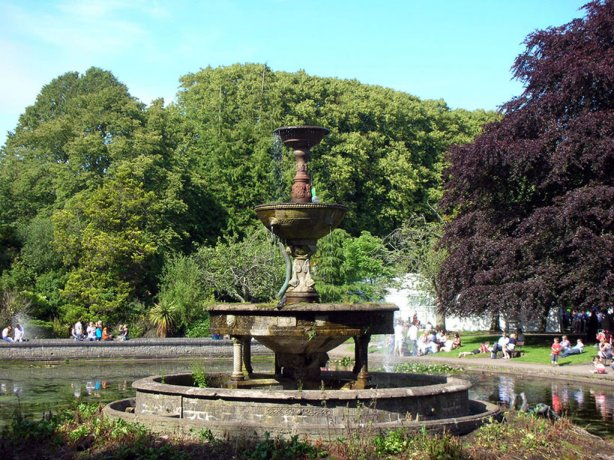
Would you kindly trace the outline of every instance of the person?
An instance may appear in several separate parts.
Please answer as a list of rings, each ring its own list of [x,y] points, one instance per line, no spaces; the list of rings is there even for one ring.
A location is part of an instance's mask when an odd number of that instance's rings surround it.
[[[602,359],[612,359],[612,347],[610,343],[604,338],[602,338],[599,343],[598,357]]]
[[[454,336],[452,339],[446,339],[445,343],[441,349],[443,351],[449,352],[453,350],[454,349],[459,348],[461,345],[460,335],[456,332]]]
[[[510,359],[515,348],[517,343],[517,337],[515,333],[512,333],[506,346],[504,347],[503,351],[503,355],[504,359]]]
[[[418,329],[417,325],[413,321],[408,330],[408,344],[411,348],[410,352],[413,356],[417,356],[418,350]]]
[[[124,325],[120,325],[118,339],[123,341],[128,340],[128,329],[127,324],[122,324]]]
[[[553,343],[551,347],[551,364],[555,366],[558,366],[558,359],[561,352],[561,346],[559,342],[559,338],[555,336]]]
[[[74,339],[78,341],[82,341],[83,339],[83,328],[82,324],[79,320],[75,323],[74,328]]]
[[[472,355],[483,353],[489,353],[491,352],[491,348],[489,342],[486,342],[481,344],[479,348],[470,351],[464,352],[460,352],[458,356],[460,358]]]
[[[86,329],[87,336],[87,340],[92,341],[93,341],[97,340],[96,335],[96,328],[94,323],[90,321]]]
[[[563,335],[560,343],[561,347],[561,353],[562,353],[566,350],[571,348],[571,344],[567,336],[565,335]]]
[[[601,374],[605,374],[606,372],[606,368],[601,359],[597,357],[596,356],[593,360],[593,364],[594,368],[591,373]]]
[[[7,327],[2,330],[2,340],[12,343],[15,340],[11,337],[12,327],[13,326],[9,325]]]
[[[420,322],[418,318],[417,312],[414,312],[412,319],[412,324],[416,326],[417,328],[420,324]]]
[[[577,344],[572,347],[562,351],[560,357],[564,358],[570,355],[579,354],[583,353],[584,351],[584,345],[581,339],[577,339]]]
[[[427,331],[424,331],[420,338],[418,342],[418,356],[426,355],[427,354],[431,351],[430,340],[430,336]]]
[[[402,356],[402,350],[404,339],[404,331],[402,319],[398,319],[394,327],[394,347],[393,354],[397,356]]]
[[[108,328],[108,326],[104,326],[102,330],[102,340],[105,341],[111,341],[113,338],[113,336],[109,333]]]
[[[491,352],[491,358],[496,360],[498,351],[504,352],[503,351],[509,342],[509,338],[507,336],[506,332],[502,332],[502,336],[498,339],[497,343],[493,344],[493,346]]]
[[[518,328],[516,334],[517,335],[516,340],[516,347],[520,347],[524,346],[525,342],[525,336],[524,338],[523,330],[520,328]]]
[[[95,333],[95,337],[97,341],[101,341],[102,339],[102,331],[103,333],[102,322],[100,321],[99,320],[96,324]]]
[[[25,337],[25,332],[23,327],[21,324],[17,324],[14,331],[14,341],[17,342],[22,342],[26,340]]]

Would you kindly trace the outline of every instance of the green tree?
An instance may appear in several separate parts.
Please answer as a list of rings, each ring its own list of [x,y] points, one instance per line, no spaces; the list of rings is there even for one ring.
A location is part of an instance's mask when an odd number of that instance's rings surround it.
[[[436,325],[445,329],[445,316],[441,298],[441,288],[438,277],[443,263],[447,255],[445,248],[441,247],[440,242],[443,232],[443,221],[429,222],[422,216],[413,216],[404,225],[390,234],[385,241],[391,252],[390,260],[400,278],[408,274],[414,274],[419,276],[418,288],[428,293],[434,300],[436,304]]]
[[[313,263],[317,289],[323,302],[339,302],[381,301],[392,280],[394,273],[389,264],[389,254],[382,240],[366,232],[362,232],[359,237],[352,237],[345,231],[341,229],[336,229],[318,242],[318,249],[313,259]]]
[[[205,276],[195,257],[179,253],[168,258],[164,266],[160,280],[160,291],[158,297],[159,305],[174,306],[177,319],[173,322],[177,325],[177,329],[186,330],[196,321],[202,321],[208,318],[205,306],[213,301],[213,291],[202,282]]]
[[[284,262],[277,246],[271,239],[271,234],[262,226],[250,229],[245,238],[232,237],[225,241],[221,240],[214,246],[201,246],[194,255],[203,275],[202,281],[204,288],[213,293],[216,299],[226,301],[253,302],[268,302],[274,300],[276,294],[283,283],[284,275]]]

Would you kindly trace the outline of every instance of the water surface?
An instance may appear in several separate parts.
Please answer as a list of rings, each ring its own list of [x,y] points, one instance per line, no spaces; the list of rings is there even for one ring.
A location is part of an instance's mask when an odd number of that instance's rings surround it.
[[[60,408],[68,407],[75,402],[97,402],[106,403],[115,400],[134,396],[135,392],[131,387],[132,381],[148,376],[192,372],[195,365],[204,368],[206,372],[230,372],[232,368],[232,358],[189,359],[151,361],[126,360],[115,362],[74,362],[50,364],[36,363],[0,363],[0,425],[6,423],[17,409],[26,415],[38,417],[46,411],[56,411]],[[469,397],[508,406],[516,394],[524,393],[529,404],[545,403],[552,407],[558,414],[567,416],[576,424],[595,434],[606,437],[614,438],[614,390],[596,385],[529,379],[518,376],[479,374],[467,374],[460,377],[470,380],[473,384]],[[254,369],[258,372],[273,371],[272,357],[254,357]],[[517,406],[521,403],[517,395]]]

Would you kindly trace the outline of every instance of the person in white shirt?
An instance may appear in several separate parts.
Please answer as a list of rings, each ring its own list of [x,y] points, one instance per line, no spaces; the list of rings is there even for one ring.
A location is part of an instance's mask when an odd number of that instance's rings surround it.
[[[74,328],[74,338],[79,341],[83,340],[83,329],[82,324],[79,320],[75,323]]]
[[[509,342],[509,338],[507,336],[506,332],[503,332],[501,337],[498,340],[493,346],[491,354],[491,358],[496,359],[497,357],[497,352],[499,351],[503,352],[506,349]]]
[[[562,350],[560,357],[564,358],[570,355],[576,354],[580,354],[584,352],[584,345],[581,339],[577,339],[577,344],[572,347],[566,350]]]
[[[14,339],[10,336],[12,331],[12,326],[8,325],[10,326],[8,326],[2,330],[2,340],[6,341],[7,342],[14,342]]]
[[[25,333],[23,326],[19,324],[17,324],[14,331],[14,341],[17,342],[23,342]]]
[[[95,341],[96,339],[96,328],[93,322],[90,322],[86,330],[87,334],[87,340],[91,341]]]

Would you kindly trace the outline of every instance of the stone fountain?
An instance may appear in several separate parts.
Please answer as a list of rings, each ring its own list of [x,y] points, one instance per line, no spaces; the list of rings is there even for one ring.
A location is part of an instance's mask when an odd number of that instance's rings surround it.
[[[114,402],[105,408],[106,415],[141,422],[159,431],[189,433],[206,428],[216,435],[227,437],[261,436],[266,432],[281,436],[295,435],[326,438],[346,435],[348,430],[368,426],[372,434],[391,428],[443,430],[460,433],[469,432],[489,417],[498,415],[498,409],[488,403],[468,400],[469,382],[443,376],[372,372],[368,368],[368,347],[372,334],[393,334],[393,316],[398,307],[385,303],[351,304],[320,303],[312,273],[311,260],[319,240],[338,226],[347,211],[343,205],[314,202],[308,168],[310,152],[328,133],[327,129],[314,126],[281,127],[274,132],[294,151],[296,170],[289,202],[259,205],[255,209],[258,218],[280,241],[287,261],[286,280],[280,294],[281,300],[278,305],[260,304],[231,304],[217,305],[209,310],[212,332],[230,336],[233,342],[233,368],[231,374],[208,374],[208,388],[196,388],[190,374],[151,377],[134,382],[137,398]],[[352,338],[354,346],[354,365],[351,371],[325,371],[329,351]],[[275,352],[274,371],[269,374],[254,374],[251,361],[251,344],[254,339]]]

